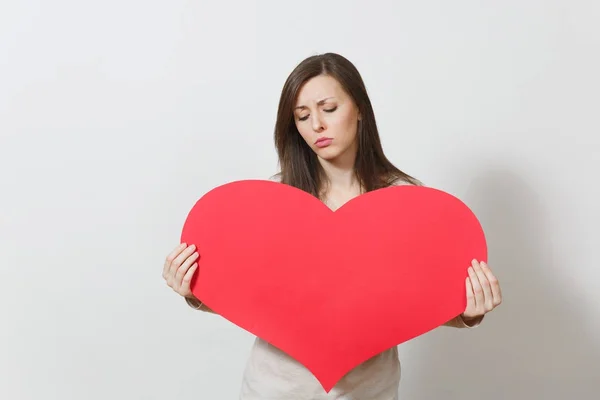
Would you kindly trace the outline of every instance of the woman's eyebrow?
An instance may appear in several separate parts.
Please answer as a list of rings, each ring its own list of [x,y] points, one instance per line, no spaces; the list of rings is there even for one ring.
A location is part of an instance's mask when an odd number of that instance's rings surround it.
[[[324,104],[326,100],[334,98],[335,97],[328,97],[319,101],[317,104],[320,105]],[[306,106],[302,105],[298,106],[294,108],[297,109],[307,108]]]

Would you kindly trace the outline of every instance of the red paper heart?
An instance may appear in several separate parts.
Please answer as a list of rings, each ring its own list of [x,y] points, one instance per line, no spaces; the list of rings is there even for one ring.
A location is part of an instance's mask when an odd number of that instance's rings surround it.
[[[200,256],[198,272],[192,283],[192,292],[208,306],[228,320],[286,352],[311,371],[328,392],[348,371],[377,354],[439,326],[463,312],[466,306],[465,283],[468,267],[473,258],[484,261],[488,255],[484,233],[474,214],[457,198],[436,189],[414,186],[395,186],[366,193],[350,201],[334,212],[316,198],[294,187],[270,181],[246,180],[226,184],[209,191],[194,206],[186,219],[181,238],[182,242],[197,245]]]

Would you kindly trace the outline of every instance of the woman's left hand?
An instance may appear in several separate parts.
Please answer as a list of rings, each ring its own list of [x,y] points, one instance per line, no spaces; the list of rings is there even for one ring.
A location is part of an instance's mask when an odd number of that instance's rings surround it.
[[[482,318],[487,313],[488,313],[502,303],[502,294],[498,280],[493,274],[488,265],[484,262],[480,262],[473,260],[471,266],[468,271],[469,276],[466,280],[467,305],[465,310],[461,317],[466,321],[470,321]]]

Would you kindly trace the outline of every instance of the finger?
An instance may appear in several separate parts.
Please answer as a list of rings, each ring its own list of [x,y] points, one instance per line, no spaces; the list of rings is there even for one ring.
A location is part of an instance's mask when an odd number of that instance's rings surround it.
[[[478,278],[480,284],[483,290],[484,302],[483,306],[486,312],[490,311],[494,308],[493,301],[493,296],[490,283],[486,275],[483,271],[481,267],[480,263],[475,260],[473,260],[472,264],[475,272]]]
[[[474,313],[476,308],[475,297],[473,288],[470,277],[467,277],[465,286],[466,288],[466,292],[467,306],[464,313],[469,314]]]
[[[172,261],[169,273],[172,277],[176,276],[176,273],[178,269],[181,265],[195,250],[195,245],[191,245],[187,247]]]
[[[172,263],[179,254],[185,249],[186,245],[186,243],[182,243],[176,247],[167,257],[164,264],[163,271],[163,276],[166,276],[169,271],[170,268]]]
[[[191,291],[190,288],[190,284],[194,274],[198,267],[198,263],[194,263],[187,271],[182,281],[181,290],[182,291],[184,295]]]
[[[475,307],[478,313],[483,313],[484,303],[484,298],[483,289],[475,272],[473,267],[469,267],[468,272],[471,282],[473,289],[475,300]]]
[[[493,300],[494,306],[498,306],[502,301],[502,295],[501,290],[498,279],[496,277],[492,272],[489,266],[484,261],[481,264],[482,269],[488,280],[490,284]]]
[[[197,259],[199,255],[198,252],[194,252],[193,254],[188,257],[178,269],[176,273],[176,279],[180,284],[188,270],[191,266]]]

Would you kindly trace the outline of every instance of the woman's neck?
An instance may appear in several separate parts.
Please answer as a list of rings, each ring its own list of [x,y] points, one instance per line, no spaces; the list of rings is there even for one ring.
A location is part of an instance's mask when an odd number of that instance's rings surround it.
[[[344,157],[345,159],[342,158],[330,161],[319,159],[321,165],[328,181],[323,188],[322,197],[326,204],[335,210],[352,198],[358,196],[361,192],[360,184],[356,176],[354,168],[354,157]]]
[[[349,189],[355,187],[358,182],[355,175],[354,165],[355,163],[355,155],[350,152],[346,152],[333,160],[326,160],[319,158],[319,161],[331,186],[341,189]]]
[[[356,186],[358,182],[357,181],[353,167],[348,168],[340,166],[326,162],[321,163],[326,176],[329,183],[329,187],[344,190],[348,190]]]

